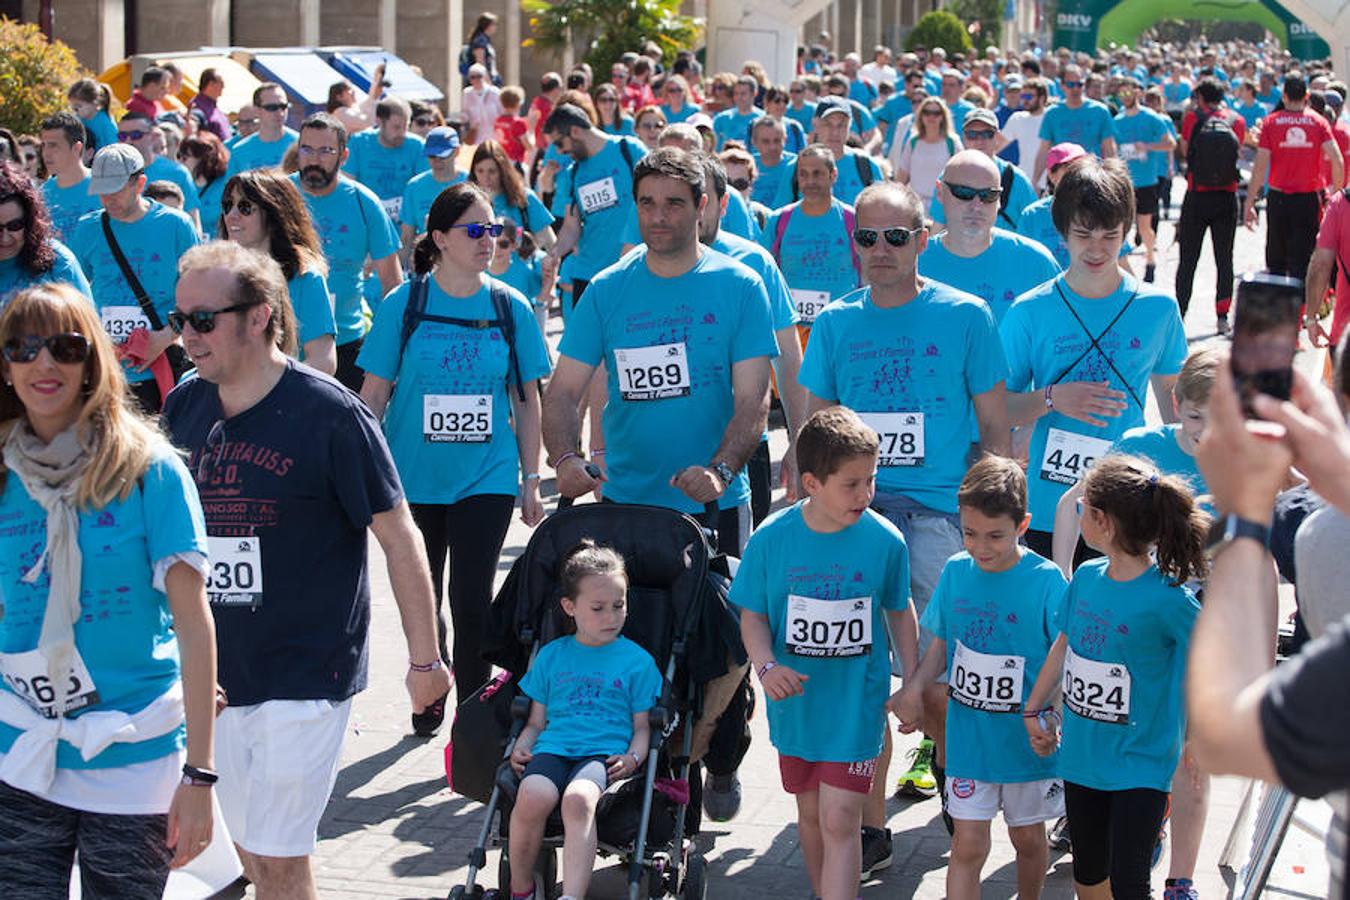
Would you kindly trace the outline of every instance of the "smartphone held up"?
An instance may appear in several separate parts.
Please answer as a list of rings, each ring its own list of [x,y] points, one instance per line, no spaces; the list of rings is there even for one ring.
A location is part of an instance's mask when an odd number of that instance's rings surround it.
[[[1293,381],[1293,365],[1298,346],[1300,327],[1300,313],[1304,299],[1304,282],[1299,279],[1262,272],[1244,275],[1238,284],[1231,356],[1231,367],[1245,416],[1256,419],[1251,400],[1259,393],[1283,400],[1289,400]]]

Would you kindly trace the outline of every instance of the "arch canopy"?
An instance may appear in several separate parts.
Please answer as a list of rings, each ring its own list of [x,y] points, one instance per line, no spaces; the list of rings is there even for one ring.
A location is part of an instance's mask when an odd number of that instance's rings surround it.
[[[1314,31],[1295,17],[1275,0],[1062,0],[1057,11],[1053,46],[1091,52],[1101,46],[1112,44],[1134,46],[1144,30],[1163,19],[1256,22],[1271,32],[1299,59],[1323,59],[1330,55],[1330,48]]]

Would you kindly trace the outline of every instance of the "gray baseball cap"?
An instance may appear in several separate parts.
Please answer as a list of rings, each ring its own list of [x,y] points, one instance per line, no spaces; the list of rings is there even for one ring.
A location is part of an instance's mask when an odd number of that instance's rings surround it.
[[[100,148],[95,155],[91,167],[90,195],[104,195],[114,193],[125,187],[131,177],[145,169],[145,161],[139,150],[129,144],[117,143]]]

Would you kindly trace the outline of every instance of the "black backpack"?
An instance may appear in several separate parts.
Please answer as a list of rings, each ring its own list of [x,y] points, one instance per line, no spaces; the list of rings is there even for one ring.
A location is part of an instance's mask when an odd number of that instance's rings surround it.
[[[426,313],[430,275],[416,275],[411,279],[409,299],[404,311],[401,328],[397,371],[401,369],[402,360],[407,345],[422,320],[474,329],[498,328],[507,345],[508,355],[508,378],[513,384],[519,400],[523,403],[525,399],[523,383],[515,346],[515,324],[512,315],[510,297],[504,285],[495,280],[490,280],[490,294],[494,318],[487,320],[440,316]]]
[[[870,185],[874,180],[874,173],[868,157],[860,153],[849,154],[845,155],[853,157],[859,178],[864,187]],[[792,202],[800,201],[800,190],[797,178],[796,163],[794,162],[791,176]]]
[[[1239,182],[1238,162],[1240,143],[1230,121],[1216,111],[1204,114],[1198,113],[1187,148],[1186,160],[1193,187],[1222,188]]]

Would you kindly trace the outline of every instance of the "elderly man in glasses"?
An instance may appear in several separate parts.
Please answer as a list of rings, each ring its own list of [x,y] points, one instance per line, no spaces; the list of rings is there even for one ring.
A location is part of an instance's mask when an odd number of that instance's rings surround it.
[[[913,603],[921,618],[946,559],[963,549],[956,495],[970,455],[971,436],[978,430],[981,451],[1009,455],[1010,443],[1005,391],[1007,368],[995,321],[988,305],[976,297],[920,275],[919,260],[929,246],[921,198],[907,185],[883,181],[867,186],[857,198],[853,239],[860,259],[864,288],[830,304],[818,315],[798,379],[807,391],[807,415],[837,403],[853,408],[881,437],[874,506],[904,533],[909,552]],[[946,684],[929,685],[923,739],[900,785],[905,792],[927,797],[943,787],[941,770]],[[886,775],[892,746],[888,735],[877,768],[862,834],[864,872],[883,867],[891,858],[891,836],[885,828]],[[933,641],[931,632],[920,633],[921,653]]]
[[[280,166],[287,151],[298,139],[297,133],[285,125],[290,106],[285,90],[278,84],[266,81],[253,91],[252,105],[256,112],[258,123],[257,132],[239,141],[231,150],[226,177],[253,169]],[[240,110],[240,120],[244,118],[244,110]]]

